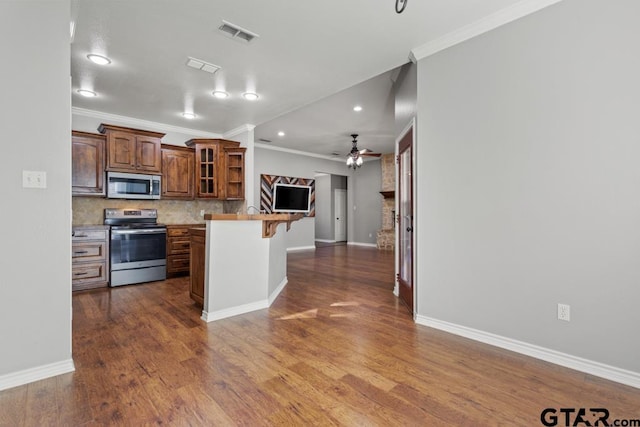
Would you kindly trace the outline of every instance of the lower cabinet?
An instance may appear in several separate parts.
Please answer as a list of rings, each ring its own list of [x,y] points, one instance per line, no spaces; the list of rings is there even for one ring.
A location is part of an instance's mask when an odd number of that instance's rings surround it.
[[[109,237],[109,231],[107,226],[74,226],[72,229],[72,290],[76,291],[104,287],[108,287]]]
[[[206,228],[202,227],[190,229],[190,298],[203,306],[204,301],[205,271],[205,258],[206,248],[205,244],[206,236]]]
[[[203,226],[200,224],[193,224],[189,225],[167,225],[167,277],[174,277],[180,275],[189,274],[190,268],[190,238],[189,229],[196,227]]]

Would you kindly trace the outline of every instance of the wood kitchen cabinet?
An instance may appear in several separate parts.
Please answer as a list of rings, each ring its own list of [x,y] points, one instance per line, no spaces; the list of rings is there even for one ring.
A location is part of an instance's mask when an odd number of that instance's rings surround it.
[[[104,158],[105,136],[97,134],[76,131],[72,131],[72,196],[103,196],[106,194],[104,180],[105,163]]]
[[[224,200],[244,200],[244,180],[245,154],[246,148],[239,147],[239,142],[221,139],[193,139],[186,142],[187,146],[195,148],[195,192],[196,198],[206,198]]]
[[[98,129],[99,132],[106,135],[106,171],[150,173],[160,174],[162,170],[161,145],[161,139],[165,134],[161,133],[129,128],[105,124],[101,124]]]
[[[109,231],[108,226],[102,226],[81,226],[72,228],[72,290],[76,291],[104,287],[108,287],[109,235]]]
[[[189,229],[196,227],[202,227],[202,224],[193,224],[189,225],[167,225],[167,276],[172,277],[183,274],[189,274],[190,270],[190,236]]]
[[[194,199],[194,167],[195,161],[194,154],[194,150],[190,148],[161,144],[162,168],[162,188],[161,197],[164,199]]]
[[[226,200],[244,200],[245,195],[244,184],[244,172],[245,159],[244,157],[246,148],[234,147],[225,147],[223,150],[224,155],[223,172],[225,174],[225,178],[223,182],[225,197]]]
[[[206,228],[202,227],[189,229],[190,237],[190,298],[201,305],[204,303],[205,271],[205,261],[206,247],[205,243],[206,239]]]

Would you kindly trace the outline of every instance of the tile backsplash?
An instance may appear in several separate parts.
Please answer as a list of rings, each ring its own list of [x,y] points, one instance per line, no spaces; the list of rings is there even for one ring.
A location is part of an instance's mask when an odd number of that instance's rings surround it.
[[[95,225],[103,223],[105,208],[125,208],[158,209],[158,222],[162,224],[191,224],[204,223],[204,219],[200,214],[201,209],[208,213],[229,213],[232,209],[234,213],[243,206],[243,202],[228,202],[213,200],[155,200],[151,201],[143,200],[127,200],[84,197],[72,197],[72,217],[73,225]]]

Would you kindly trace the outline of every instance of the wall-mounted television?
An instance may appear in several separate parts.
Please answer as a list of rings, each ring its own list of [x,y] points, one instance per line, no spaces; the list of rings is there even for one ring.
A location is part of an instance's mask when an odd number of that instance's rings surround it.
[[[275,183],[273,193],[273,212],[286,212],[307,213],[310,211],[312,186]]]

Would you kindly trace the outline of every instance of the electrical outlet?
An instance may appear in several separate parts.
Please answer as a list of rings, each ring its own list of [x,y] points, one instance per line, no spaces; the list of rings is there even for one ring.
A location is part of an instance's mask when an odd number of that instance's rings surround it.
[[[559,320],[563,320],[569,322],[570,320],[570,306],[566,304],[560,304],[559,302],[558,307],[558,311],[557,315]]]
[[[205,213],[205,210],[203,209],[201,210],[200,211],[200,216],[203,217],[204,217]]]

